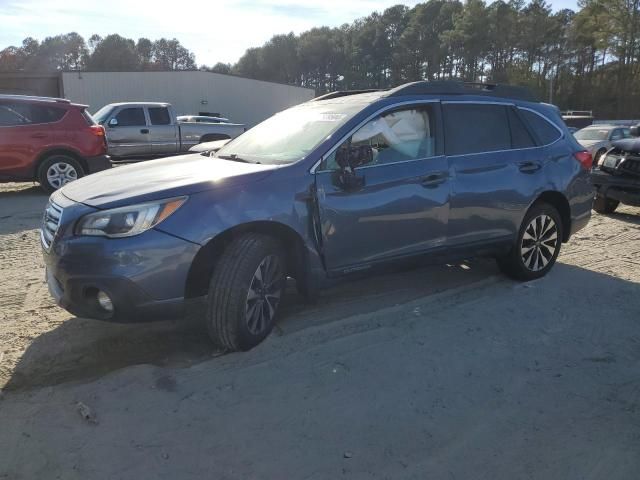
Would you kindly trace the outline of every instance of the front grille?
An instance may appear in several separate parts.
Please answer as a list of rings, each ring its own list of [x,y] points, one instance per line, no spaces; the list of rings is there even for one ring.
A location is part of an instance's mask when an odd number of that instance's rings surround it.
[[[41,239],[43,246],[47,251],[50,248],[59,228],[62,215],[63,209],[54,203],[50,201],[45,209],[41,231]]]
[[[638,176],[640,176],[640,157],[628,157],[622,161],[619,166],[619,170],[622,172]]]

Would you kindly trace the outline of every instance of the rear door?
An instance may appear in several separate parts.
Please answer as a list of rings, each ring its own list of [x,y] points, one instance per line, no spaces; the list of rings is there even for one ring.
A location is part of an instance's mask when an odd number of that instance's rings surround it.
[[[168,107],[148,107],[149,124],[149,135],[151,146],[151,151],[153,155],[177,153],[178,149],[178,127],[172,121],[171,114]]]
[[[41,105],[28,102],[10,101],[0,101],[0,178],[11,179],[33,179],[36,159],[45,148],[52,142],[54,129],[51,124],[60,121],[67,111],[54,105]]]
[[[450,245],[480,244],[497,240],[511,238],[517,231],[522,214],[530,202],[532,193],[541,175],[544,158],[543,149],[536,148],[535,141],[512,104],[477,102],[443,102],[446,145],[445,149],[453,178],[451,204],[447,237]]]
[[[111,117],[106,123],[109,152],[112,156],[122,157],[146,155],[151,155],[150,131],[146,119],[144,108],[140,107],[122,107],[114,111]],[[115,118],[115,122],[111,121]]]

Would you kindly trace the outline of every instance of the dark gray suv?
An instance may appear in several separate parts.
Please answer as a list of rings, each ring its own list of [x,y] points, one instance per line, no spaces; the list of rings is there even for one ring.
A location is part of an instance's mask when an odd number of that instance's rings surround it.
[[[556,107],[533,101],[526,92],[513,87],[442,82],[416,82],[389,90],[334,92],[275,115],[210,155],[193,154],[122,167],[71,183],[52,195],[44,216],[42,240],[49,287],[59,304],[76,315],[122,322],[160,318],[181,313],[189,300],[207,300],[206,322],[213,341],[229,350],[247,350],[262,341],[272,328],[287,276],[295,279],[300,292],[310,298],[333,279],[423,257],[494,255],[504,273],[526,281],[546,275],[556,260],[562,243],[589,221],[593,197],[589,176],[592,159],[567,130]]]

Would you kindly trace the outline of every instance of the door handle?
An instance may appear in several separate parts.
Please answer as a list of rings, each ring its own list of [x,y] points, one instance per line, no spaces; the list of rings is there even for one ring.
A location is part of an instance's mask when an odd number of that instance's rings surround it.
[[[142,134],[147,134],[149,133],[149,129],[141,129],[140,132]]]
[[[445,182],[447,178],[446,174],[442,172],[430,174],[422,178],[421,183],[422,186],[428,188],[434,188],[441,184]]]
[[[42,139],[47,137],[47,134],[43,133],[35,133],[30,136],[30,137],[36,139]]]
[[[524,173],[533,173],[541,169],[541,164],[537,162],[527,161],[529,162],[523,162],[519,164],[519,170]]]

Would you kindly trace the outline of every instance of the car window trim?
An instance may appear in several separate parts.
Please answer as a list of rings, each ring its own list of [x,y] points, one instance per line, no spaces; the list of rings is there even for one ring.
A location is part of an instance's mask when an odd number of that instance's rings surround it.
[[[354,134],[354,133],[371,120],[387,111],[396,109],[400,107],[412,105],[422,105],[437,104],[441,103],[440,100],[434,99],[430,99],[428,100],[417,100],[394,103],[381,108],[370,115],[363,120],[342,137],[310,168],[309,173],[311,174],[327,172],[334,172],[335,170],[328,169],[322,170],[317,170],[320,164],[337,149],[340,145]],[[404,162],[423,160],[426,158],[435,158],[443,155],[435,155],[432,157],[427,157],[419,159],[412,159],[399,162],[390,163],[387,165],[392,165],[398,163],[406,163]],[[384,166],[382,165],[371,165],[367,167]],[[362,166],[357,168],[362,168],[368,166]],[[437,128],[441,128],[439,124]]]

